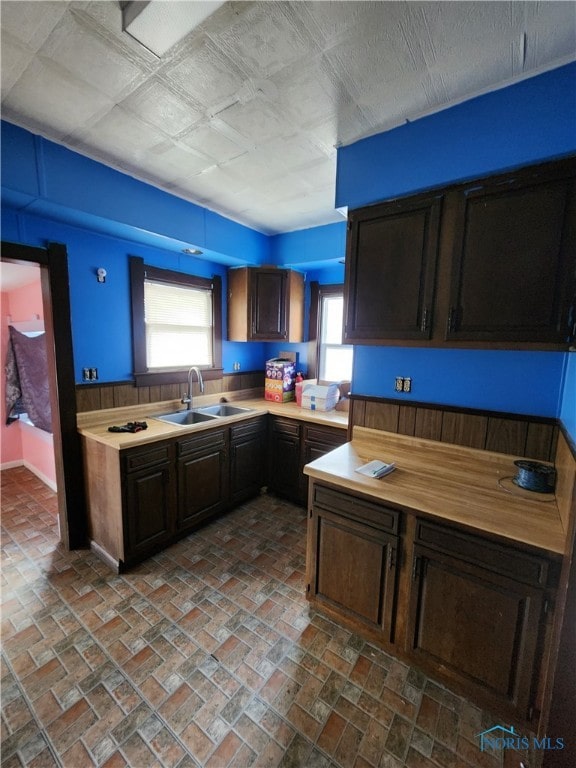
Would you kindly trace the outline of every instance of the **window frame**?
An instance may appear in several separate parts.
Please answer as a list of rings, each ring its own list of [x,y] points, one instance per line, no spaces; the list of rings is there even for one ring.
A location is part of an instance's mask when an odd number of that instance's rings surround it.
[[[146,278],[166,283],[212,290],[212,341],[213,359],[212,366],[200,366],[204,380],[220,379],[223,375],[222,360],[222,282],[220,276],[215,275],[211,278],[204,278],[193,275],[146,265],[141,257],[131,256],[129,260],[130,270],[132,331],[133,351],[133,374],[136,387],[186,382],[189,366],[158,370],[149,370],[147,365],[145,320],[144,283]]]
[[[344,295],[344,284],[328,284],[322,285],[315,281],[310,282],[311,290],[309,337],[310,344],[315,346],[309,357],[310,362],[308,373],[309,378],[315,378],[319,379],[321,351],[321,335],[322,305],[323,299],[327,297]],[[350,343],[344,346],[354,347]]]

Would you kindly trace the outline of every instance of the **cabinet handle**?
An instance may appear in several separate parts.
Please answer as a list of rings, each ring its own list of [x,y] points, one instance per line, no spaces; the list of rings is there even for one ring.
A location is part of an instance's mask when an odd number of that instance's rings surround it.
[[[414,558],[412,572],[412,580],[416,580],[420,576],[421,570],[421,556],[418,555]]]
[[[424,308],[422,316],[420,331],[424,332],[428,330],[429,316],[429,312],[428,308]]]
[[[457,324],[459,321],[459,316],[460,314],[458,308],[452,306],[449,311],[447,326],[448,333],[455,331]]]
[[[389,545],[388,561],[388,565],[389,571],[396,566],[397,558],[397,552],[395,546]]]

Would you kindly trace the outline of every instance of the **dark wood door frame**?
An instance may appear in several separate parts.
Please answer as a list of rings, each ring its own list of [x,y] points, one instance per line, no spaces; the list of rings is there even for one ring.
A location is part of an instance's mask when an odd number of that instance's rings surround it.
[[[81,446],[76,421],[76,401],[71,324],[67,251],[65,244],[49,243],[45,249],[2,241],[1,260],[16,263],[35,263],[40,265],[48,356],[49,374],[54,385],[50,387],[51,397],[54,442],[61,541],[67,549],[79,549],[87,546],[87,530],[82,455]]]

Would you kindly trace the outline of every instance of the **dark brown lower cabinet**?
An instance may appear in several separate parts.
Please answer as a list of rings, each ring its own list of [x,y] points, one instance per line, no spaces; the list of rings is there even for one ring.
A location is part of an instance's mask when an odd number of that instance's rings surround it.
[[[224,511],[229,501],[228,490],[227,429],[221,428],[204,432],[185,440],[181,440],[177,443],[178,509],[177,527],[180,533],[196,526],[207,518],[212,517]]]
[[[383,509],[378,505],[320,486],[315,486],[308,533],[309,580],[308,591],[310,598],[341,615],[360,622],[381,633],[384,640],[391,641],[393,637],[394,621],[393,613],[398,556],[397,511]]]
[[[306,506],[308,497],[308,478],[303,472],[303,466],[346,442],[347,438],[347,429],[303,422],[293,419],[270,416],[268,443],[269,451],[268,474],[268,489],[273,493],[288,499],[297,504]]]
[[[347,441],[347,431],[339,428],[321,425],[304,423],[302,428],[303,432],[302,451],[301,462],[302,467],[343,444]],[[308,489],[309,485],[307,476],[302,472],[300,473],[301,485],[301,503],[306,505],[308,498]]]
[[[124,488],[125,502],[124,547],[126,564],[140,560],[158,550],[171,538],[175,530],[175,477],[171,446],[166,443],[128,451],[124,458]]]
[[[299,421],[270,416],[268,438],[268,490],[277,495],[288,499],[296,503],[301,503],[301,468],[300,455],[301,425]]]
[[[454,526],[419,518],[409,511],[401,511],[357,494],[313,481],[309,517],[307,556],[308,598],[317,607],[384,647],[508,721],[532,725],[538,723],[542,663],[546,657],[546,641],[551,618],[546,611],[553,602],[558,574],[554,562],[532,550],[475,535]]]
[[[535,662],[544,599],[542,590],[449,555],[416,545],[414,549],[414,579],[410,605],[408,651],[417,662],[433,669],[440,668],[447,677],[481,694],[484,701],[489,700],[500,711],[506,708],[523,719],[531,719],[531,696],[535,679]]]
[[[233,503],[239,503],[258,494],[265,483],[266,427],[266,421],[264,416],[253,420],[240,422],[230,428],[230,498]]]

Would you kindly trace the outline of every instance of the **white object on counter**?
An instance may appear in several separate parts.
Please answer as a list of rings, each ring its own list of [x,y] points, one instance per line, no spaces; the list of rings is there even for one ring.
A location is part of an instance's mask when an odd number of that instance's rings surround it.
[[[355,469],[355,471],[370,477],[379,478],[388,474],[396,468],[395,462],[387,463],[377,460],[373,460]]]
[[[302,390],[302,407],[308,409],[326,411],[334,409],[338,401],[338,388],[336,384],[330,384],[325,386],[319,385],[306,385]]]

